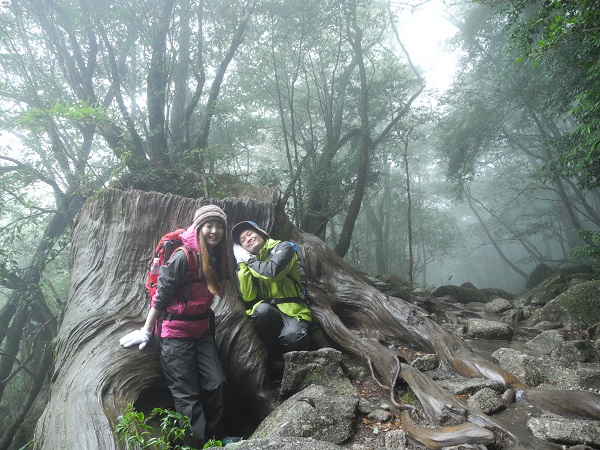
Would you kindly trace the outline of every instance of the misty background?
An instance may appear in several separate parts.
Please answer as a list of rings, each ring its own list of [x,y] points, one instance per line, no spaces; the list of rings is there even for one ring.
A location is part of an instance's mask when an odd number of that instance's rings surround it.
[[[70,233],[83,203],[107,187],[148,190],[194,197],[251,195],[264,187],[279,189],[293,223],[324,240],[339,256],[369,275],[392,275],[412,286],[432,289],[443,284],[473,283],[477,288],[499,288],[515,294],[522,291],[532,270],[542,264],[555,268],[584,263],[594,265],[599,254],[598,136],[599,16],[593,2],[482,1],[232,0],[127,0],[118,2],[78,0],[6,0],[0,3],[0,192],[0,399],[11,412],[34,383],[31,373],[45,374],[51,363],[48,344],[56,334],[68,293],[68,258]],[[2,439],[9,440],[15,428],[7,428]]]

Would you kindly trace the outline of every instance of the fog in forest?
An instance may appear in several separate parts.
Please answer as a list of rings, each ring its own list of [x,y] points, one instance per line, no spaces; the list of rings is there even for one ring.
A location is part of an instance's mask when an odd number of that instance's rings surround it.
[[[0,411],[15,419],[0,438],[0,449],[14,436],[24,415],[21,399],[31,390],[25,408],[32,406],[53,361],[46,344],[56,338],[68,296],[70,239],[82,206],[108,188],[161,192],[193,198],[266,198],[276,190],[293,225],[319,238],[348,263],[369,275],[393,277],[409,287],[434,290],[441,285],[471,283],[478,288],[499,288],[514,294],[522,292],[533,269],[542,268],[547,275],[585,263],[584,272],[598,267],[600,218],[599,18],[590,2],[540,2],[332,0],[123,1],[9,0],[0,3],[0,191],[0,347]]]

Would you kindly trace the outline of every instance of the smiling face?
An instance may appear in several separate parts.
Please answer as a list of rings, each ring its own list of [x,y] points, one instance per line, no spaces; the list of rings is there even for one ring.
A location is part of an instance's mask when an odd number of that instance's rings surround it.
[[[225,230],[224,226],[222,222],[218,220],[212,220],[203,224],[200,230],[200,235],[205,241],[208,247],[214,247],[218,245],[224,236]]]
[[[239,241],[241,246],[250,253],[254,254],[258,254],[265,244],[265,240],[259,233],[252,229],[247,229],[242,232],[239,237]]]

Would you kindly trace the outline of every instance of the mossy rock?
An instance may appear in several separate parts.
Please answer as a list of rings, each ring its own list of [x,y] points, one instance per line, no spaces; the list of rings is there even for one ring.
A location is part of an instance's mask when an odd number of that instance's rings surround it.
[[[534,313],[531,321],[537,323],[541,321],[560,322],[568,330],[584,330],[599,322],[600,322],[600,281],[596,280],[578,284],[572,287],[549,302],[545,306]]]
[[[583,264],[573,265],[562,267],[559,270],[560,273],[567,275],[584,274],[593,275],[595,272],[593,268],[589,265]]]
[[[487,296],[475,288],[452,285],[442,285],[435,290],[432,294],[436,297],[452,296],[457,302],[464,304],[474,302],[487,302],[488,300]]]
[[[561,274],[557,274],[547,279],[532,289],[521,295],[515,300],[514,305],[516,307],[521,308],[528,305],[544,305],[556,297],[567,289],[567,280],[565,276]]]
[[[526,282],[525,287],[527,289],[531,289],[537,286],[545,280],[551,277],[557,273],[557,271],[551,267],[543,263],[539,263],[530,274]]]

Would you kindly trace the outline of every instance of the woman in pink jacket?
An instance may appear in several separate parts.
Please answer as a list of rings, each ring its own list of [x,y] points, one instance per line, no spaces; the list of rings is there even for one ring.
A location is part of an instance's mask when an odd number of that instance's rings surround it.
[[[157,290],[151,302],[151,307],[143,327],[119,339],[122,346],[127,347],[139,344],[140,350],[145,347],[157,322],[160,330],[160,360],[166,381],[174,400],[176,411],[190,418],[193,440],[189,444],[201,449],[207,439],[222,437],[223,399],[224,373],[218,357],[214,335],[209,326],[214,317],[210,308],[214,296],[223,294],[226,275],[226,242],[224,238],[226,226],[226,215],[219,206],[209,205],[200,208],[195,213],[193,223],[180,237],[189,253],[181,247],[174,252],[166,264],[160,267]]]

